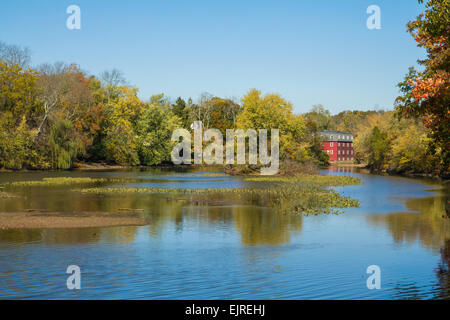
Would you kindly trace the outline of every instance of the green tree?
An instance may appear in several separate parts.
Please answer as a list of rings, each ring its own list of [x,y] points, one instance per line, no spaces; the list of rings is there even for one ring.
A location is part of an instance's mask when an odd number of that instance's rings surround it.
[[[323,143],[322,139],[317,135],[313,135],[309,144],[310,145],[308,150],[309,150],[312,159],[316,159],[318,165],[321,166],[327,166],[330,164],[329,159],[329,155],[322,149]]]
[[[388,151],[387,134],[379,129],[377,125],[372,129],[372,133],[370,138],[369,155],[369,166],[372,171],[379,172],[383,169]]]
[[[192,122],[192,110],[190,106],[180,97],[178,97],[176,101],[171,107],[172,113],[178,117],[181,121],[181,126],[186,129],[189,129]]]
[[[58,169],[67,169],[71,168],[74,160],[83,150],[83,144],[77,135],[73,125],[69,120],[59,120],[51,126],[48,142],[50,150],[52,167]]]
[[[171,141],[172,132],[181,126],[181,122],[180,118],[172,113],[168,108],[168,107],[157,102],[154,102],[147,106],[141,117],[137,122],[136,126],[137,142],[137,148],[141,164],[148,165],[157,165],[163,162],[170,160],[172,148],[174,144]]]

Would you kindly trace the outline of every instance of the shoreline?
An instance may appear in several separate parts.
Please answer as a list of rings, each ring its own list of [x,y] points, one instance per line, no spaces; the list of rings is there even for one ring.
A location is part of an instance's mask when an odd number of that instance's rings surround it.
[[[141,226],[148,225],[149,222],[135,214],[131,215],[127,213],[84,212],[64,213],[66,212],[26,211],[19,211],[15,212],[0,212],[0,230],[19,229],[53,229],[62,228],[66,229],[77,228],[106,227],[133,226]]]
[[[158,169],[180,168],[184,169],[193,168],[197,169],[200,168],[210,168],[221,169],[225,172],[231,175],[242,176],[253,176],[256,174],[241,174],[234,172],[228,172],[228,171],[225,165],[185,165],[163,164],[152,166],[148,166],[140,165],[136,166],[126,165],[109,164],[102,162],[96,163],[75,163],[73,168],[63,170],[51,169],[24,169],[16,170],[0,168],[0,173],[29,172],[59,172],[82,171],[97,171],[118,170],[141,169],[147,169],[151,168]],[[428,178],[440,180],[445,182],[449,180],[449,175],[442,176],[433,174],[426,173],[402,172],[404,173],[394,172],[389,172],[384,170],[380,173],[389,176],[397,176],[415,178]],[[352,168],[371,170],[367,166],[367,164],[343,163],[332,162],[329,166],[321,168],[326,169],[331,167]]]

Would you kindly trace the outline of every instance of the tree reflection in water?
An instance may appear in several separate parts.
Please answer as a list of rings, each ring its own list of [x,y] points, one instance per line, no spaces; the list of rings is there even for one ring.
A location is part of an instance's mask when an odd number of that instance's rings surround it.
[[[400,212],[383,215],[367,216],[368,222],[374,225],[383,225],[388,229],[396,243],[413,243],[419,240],[421,245],[441,255],[441,260],[436,269],[436,274],[438,279],[437,290],[434,296],[437,298],[450,299],[450,217],[448,214],[448,194],[445,196],[438,196],[407,200],[405,204],[407,208],[410,212]]]

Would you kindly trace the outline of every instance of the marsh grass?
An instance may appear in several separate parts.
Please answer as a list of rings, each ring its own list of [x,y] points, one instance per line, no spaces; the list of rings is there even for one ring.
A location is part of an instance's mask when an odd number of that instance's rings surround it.
[[[293,214],[314,215],[322,213],[331,214],[343,213],[342,208],[358,207],[359,203],[357,200],[342,196],[336,191],[327,187],[353,185],[362,184],[360,179],[348,176],[320,175],[303,175],[292,177],[281,176],[261,177],[249,177],[243,180],[256,184],[251,188],[226,188],[190,189],[120,187],[101,187],[106,184],[149,181],[145,179],[115,178],[95,178],[83,177],[77,178],[69,177],[47,178],[37,181],[24,181],[12,182],[7,185],[15,187],[68,186],[89,186],[91,187],[74,190],[85,194],[127,194],[134,193],[183,194],[192,199],[197,195],[201,194],[209,197],[235,199],[247,203],[255,203],[273,208],[278,212],[285,214]],[[220,173],[210,173],[208,174],[199,174],[181,175],[191,177],[223,177],[228,175]]]
[[[58,177],[56,178],[43,178],[42,180],[32,181],[21,181],[11,182],[6,185],[10,186],[15,187],[51,186],[68,186],[73,185],[94,184],[108,183],[121,182],[128,182],[132,180],[128,179],[117,179],[95,178],[83,177],[79,178],[67,177]]]
[[[88,188],[80,190],[84,194],[120,194],[139,193],[143,194],[147,193],[196,195],[201,194],[213,197],[228,197],[234,199],[244,200],[245,202],[258,203],[276,209],[276,211],[285,214],[292,214],[315,215],[323,213],[330,214],[338,214],[344,212],[340,209],[359,206],[359,201],[348,197],[341,196],[336,190],[325,188],[329,186],[340,186],[354,184],[360,184],[361,180],[356,178],[343,176],[315,176],[304,176],[295,178],[279,177],[268,177],[252,178],[246,179],[246,181],[259,182],[264,182],[260,187],[250,188],[212,188],[206,189],[136,188]],[[268,186],[266,181],[276,182]]]
[[[300,184],[311,183],[322,186],[338,186],[357,185],[362,184],[361,179],[349,176],[325,175],[303,175],[299,176],[288,177],[284,176],[275,176],[257,177],[253,177],[245,178],[244,181],[253,182],[279,182],[293,184]]]
[[[203,174],[192,174],[176,175],[171,176],[173,177],[230,177],[231,179],[231,176],[227,174],[221,173],[207,173]]]
[[[81,185],[85,185],[94,184],[99,185],[109,183],[128,183],[156,181],[157,182],[166,182],[168,179],[156,178],[147,178],[143,179],[133,178],[100,178],[80,177],[76,178],[72,177],[57,177],[55,178],[43,178],[42,180],[28,181],[18,181],[6,183],[3,185],[11,187],[43,187]],[[226,177],[226,174],[193,174],[191,175],[173,175],[167,177]],[[184,182],[184,180],[180,180],[180,182]]]
[[[5,199],[18,198],[18,196],[7,193],[0,190],[0,199]]]

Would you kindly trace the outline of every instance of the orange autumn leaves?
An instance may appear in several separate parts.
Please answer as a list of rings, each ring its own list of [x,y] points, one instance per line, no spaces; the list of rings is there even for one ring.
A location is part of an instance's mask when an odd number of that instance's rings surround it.
[[[448,172],[450,167],[450,49],[449,45],[450,29],[450,0],[428,0],[425,6],[426,10],[415,19],[407,25],[408,31],[417,42],[417,46],[426,49],[426,58],[417,62],[425,68],[422,72],[417,72],[412,67],[404,82],[398,84],[402,95],[396,99],[396,108],[400,116],[418,118],[422,120],[424,125],[429,129],[432,142],[429,153],[437,153],[441,161],[439,170],[443,173]],[[420,4],[424,1],[419,0]]]
[[[415,79],[408,79],[408,82],[413,88],[411,92],[414,98],[417,102],[429,99],[436,96],[442,89],[445,89],[445,86],[449,79],[449,74],[445,72],[439,72],[429,78],[424,78],[423,74],[419,73],[419,77]]]

